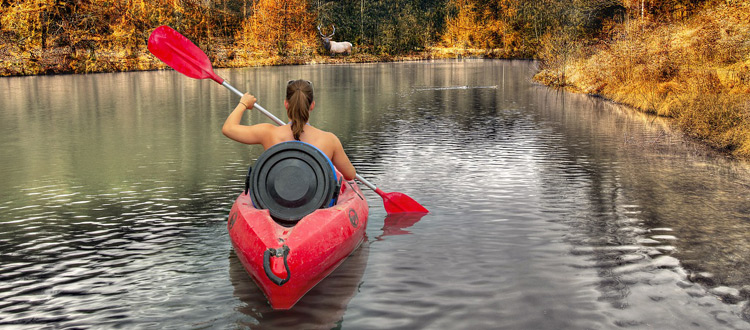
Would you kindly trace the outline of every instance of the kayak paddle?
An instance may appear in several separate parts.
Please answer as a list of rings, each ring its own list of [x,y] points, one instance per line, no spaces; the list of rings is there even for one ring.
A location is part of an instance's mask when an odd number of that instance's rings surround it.
[[[196,79],[204,79],[209,78],[220,84],[240,97],[244,94],[236,89],[215,73],[208,57],[203,51],[183,35],[168,26],[159,26],[151,34],[148,41],[148,50],[166,64],[177,71],[189,77]],[[396,192],[386,193],[357,174],[355,178],[380,195],[383,200],[385,209],[388,214],[399,213],[428,213],[427,209],[410,197],[402,193]],[[285,125],[285,123],[257,103],[253,106],[279,125]]]

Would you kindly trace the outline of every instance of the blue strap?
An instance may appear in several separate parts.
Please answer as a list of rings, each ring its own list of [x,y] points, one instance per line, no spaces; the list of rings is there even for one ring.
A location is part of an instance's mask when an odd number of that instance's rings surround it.
[[[286,141],[289,142],[296,142],[304,144],[310,146],[316,150],[322,155],[324,156],[332,170],[334,174],[334,176],[337,176],[335,167],[332,162],[327,156],[324,152],[315,146],[309,143],[297,140],[292,140],[294,141]],[[337,198],[333,198],[330,204],[326,207],[331,207],[335,205],[337,201]],[[337,182],[338,182],[338,178],[336,177],[333,179]]]

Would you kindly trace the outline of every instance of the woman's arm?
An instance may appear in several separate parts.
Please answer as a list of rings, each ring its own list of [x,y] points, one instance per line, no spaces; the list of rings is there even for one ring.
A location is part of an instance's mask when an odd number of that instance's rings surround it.
[[[253,107],[257,99],[253,96],[249,94],[244,94],[239,103],[227,118],[222,128],[222,133],[229,138],[236,141],[247,144],[262,144],[269,128],[273,128],[273,125],[267,124],[259,124],[251,126],[241,125],[241,119],[245,111]]]
[[[334,142],[334,149],[333,156],[331,160],[334,165],[343,175],[346,180],[349,181],[354,179],[356,175],[356,171],[345,152],[339,138],[332,134]]]

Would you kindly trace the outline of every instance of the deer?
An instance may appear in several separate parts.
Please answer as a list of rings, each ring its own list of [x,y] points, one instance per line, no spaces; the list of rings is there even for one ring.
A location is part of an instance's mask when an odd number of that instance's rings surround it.
[[[324,48],[333,56],[336,54],[344,54],[348,55],[351,54],[352,44],[348,42],[340,42],[332,41],[331,38],[335,33],[335,24],[333,27],[333,31],[330,35],[326,36],[322,33],[320,24],[317,28],[322,39]]]

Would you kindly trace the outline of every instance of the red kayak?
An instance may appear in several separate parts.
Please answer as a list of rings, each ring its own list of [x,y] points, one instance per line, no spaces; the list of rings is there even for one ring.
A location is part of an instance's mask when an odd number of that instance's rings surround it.
[[[228,223],[228,229],[234,250],[245,269],[265,295],[274,309],[289,309],[306,293],[341,264],[364,241],[368,215],[368,205],[358,185],[353,181],[342,183],[334,206],[317,209],[293,223],[279,221],[279,216],[273,216],[269,210],[256,208],[247,190],[237,198],[230,212]],[[255,168],[254,171],[264,174],[264,170]],[[284,195],[284,189],[279,189],[278,194]],[[274,181],[269,178],[278,186],[281,179]],[[269,163],[278,163],[272,159]],[[281,172],[289,169],[277,170]]]

